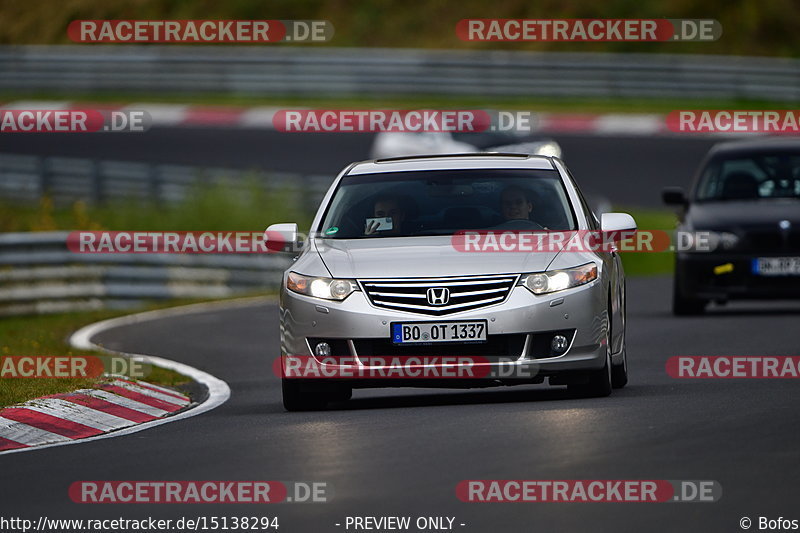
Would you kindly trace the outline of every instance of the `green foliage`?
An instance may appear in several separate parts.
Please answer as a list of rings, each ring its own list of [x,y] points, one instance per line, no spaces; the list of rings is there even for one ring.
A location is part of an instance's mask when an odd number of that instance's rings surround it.
[[[535,50],[686,53],[782,56],[797,57],[800,50],[796,27],[800,26],[800,8],[795,0],[773,0],[760,2],[752,0],[608,0],[601,2],[570,0],[493,0],[430,0],[422,3],[405,0],[360,1],[350,0],[230,0],[224,2],[213,0],[140,0],[125,2],[111,2],[100,0],[41,0],[35,3],[12,0],[0,0],[0,44],[48,44],[69,43],[65,30],[70,21],[80,19],[324,19],[332,22],[336,30],[331,46],[518,49]],[[723,37],[716,42],[600,43],[464,43],[455,34],[455,24],[462,18],[714,18],[723,25]]]
[[[303,194],[287,190],[268,192],[258,183],[253,181],[243,184],[211,184],[199,185],[192,189],[186,199],[180,203],[160,205],[135,199],[114,200],[102,205],[90,205],[80,201],[67,206],[56,206],[46,197],[36,207],[0,202],[0,232],[69,230],[172,231],[262,231],[271,223],[296,221],[303,227],[309,226],[313,215],[298,207],[302,199],[297,196]]]

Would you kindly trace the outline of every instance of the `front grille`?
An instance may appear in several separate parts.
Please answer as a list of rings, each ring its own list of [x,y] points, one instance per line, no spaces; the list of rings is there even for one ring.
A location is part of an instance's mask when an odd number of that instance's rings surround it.
[[[779,229],[776,225],[767,225],[751,226],[743,228],[744,239],[742,244],[739,249],[744,252],[765,253],[783,253],[790,252],[795,253],[800,252],[800,230],[794,229],[784,232]]]
[[[515,274],[505,275],[428,278],[406,278],[359,280],[362,288],[372,304],[376,307],[435,316],[440,316],[479,308],[500,303],[506,299],[520,276]],[[433,298],[429,298],[429,289],[433,290]],[[445,290],[448,296],[443,301],[442,295]]]

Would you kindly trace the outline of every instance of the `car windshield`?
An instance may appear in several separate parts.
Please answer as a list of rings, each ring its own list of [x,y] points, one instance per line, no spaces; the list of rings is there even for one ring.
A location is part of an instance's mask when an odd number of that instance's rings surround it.
[[[774,198],[800,198],[800,154],[778,153],[774,154],[762,154],[744,157],[713,159],[703,172],[696,192],[697,200],[704,201],[755,200]]]
[[[472,169],[463,170],[397,172],[347,176],[342,179],[329,205],[319,230],[325,238],[342,239],[436,235],[451,235],[461,230],[575,230],[575,219],[559,174],[554,170],[528,170]]]

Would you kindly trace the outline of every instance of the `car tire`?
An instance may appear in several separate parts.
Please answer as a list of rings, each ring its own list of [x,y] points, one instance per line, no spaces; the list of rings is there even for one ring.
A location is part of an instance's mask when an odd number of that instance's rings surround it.
[[[304,391],[302,389],[300,380],[282,378],[282,395],[284,408],[288,411],[306,411],[323,409],[327,404],[328,399],[325,393]]]
[[[605,364],[602,369],[591,372],[587,383],[574,384],[568,385],[568,392],[573,395],[580,398],[601,397],[605,397],[610,395],[612,391],[612,382],[610,349],[607,349]]]
[[[353,391],[352,387],[342,386],[337,388],[329,394],[327,398],[329,402],[344,402],[350,400],[352,397]]]
[[[676,273],[673,284],[673,291],[672,308],[674,316],[686,316],[699,315],[704,312],[707,302],[701,299],[683,297],[683,294],[681,278]]]
[[[617,389],[623,388],[628,382],[628,370],[626,350],[625,345],[623,340],[622,355],[622,363],[618,365],[612,365],[611,372],[611,378],[612,388]]]
[[[617,365],[612,364],[611,375],[612,388],[617,389],[623,388],[628,382],[628,368],[626,346],[626,325],[627,321],[626,312],[626,301],[624,295],[621,302],[622,308],[622,325],[623,335],[621,352],[622,350],[622,363]]]

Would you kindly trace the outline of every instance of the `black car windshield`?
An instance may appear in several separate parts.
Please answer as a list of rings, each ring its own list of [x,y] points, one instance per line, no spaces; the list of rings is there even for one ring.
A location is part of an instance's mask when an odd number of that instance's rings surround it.
[[[575,219],[559,174],[553,170],[537,170],[471,169],[380,173],[348,176],[342,179],[330,203],[319,230],[323,237],[336,239],[436,235],[451,235],[461,230],[575,230]]]
[[[755,200],[773,198],[800,198],[800,153],[774,153],[713,159],[703,172],[696,191],[696,200],[703,201]]]

